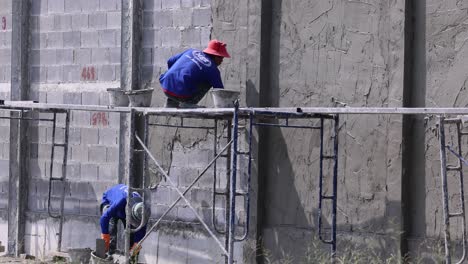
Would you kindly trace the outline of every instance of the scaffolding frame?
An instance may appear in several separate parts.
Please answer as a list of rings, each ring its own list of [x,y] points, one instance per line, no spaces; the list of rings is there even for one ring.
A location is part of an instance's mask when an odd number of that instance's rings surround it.
[[[53,122],[55,131],[56,113],[66,113],[66,130],[69,130],[69,115],[71,111],[91,111],[114,112],[133,115],[138,114],[145,116],[145,132],[149,121],[147,117],[152,115],[209,119],[232,119],[232,138],[188,188],[182,192],[173,184],[180,197],[173,206],[182,198],[190,207],[189,201],[183,196],[221,155],[227,148],[231,146],[231,167],[229,185],[229,201],[227,229],[225,233],[226,242],[224,247],[207,225],[197,214],[196,210],[192,209],[204,226],[220,247],[226,257],[226,262],[230,264],[234,263],[234,242],[244,240],[248,234],[248,221],[246,226],[246,230],[242,237],[236,239],[235,234],[236,225],[235,220],[235,196],[242,195],[249,202],[251,154],[247,153],[249,157],[248,173],[249,177],[249,190],[242,192],[236,191],[238,142],[239,119],[248,119],[250,123],[250,141],[253,126],[267,126],[318,129],[315,127],[289,125],[288,119],[296,119],[319,118],[322,124],[324,119],[334,119],[334,130],[333,155],[325,155],[321,146],[319,205],[319,222],[321,222],[322,201],[332,200],[332,233],[330,239],[324,239],[321,234],[321,224],[319,224],[319,235],[322,242],[331,245],[330,251],[332,263],[336,253],[336,221],[338,162],[338,148],[339,114],[350,114],[438,115],[443,125],[448,119],[444,119],[445,115],[468,115],[468,108],[360,108],[356,107],[334,108],[321,107],[311,108],[239,108],[238,103],[232,108],[209,109],[211,108],[185,109],[99,106],[87,105],[43,104],[26,101],[2,101],[0,105],[0,109],[13,111],[50,112],[54,113]],[[462,198],[462,211],[451,214],[448,210],[448,192],[446,176],[446,171],[452,167],[446,165],[444,126],[440,124],[441,172],[446,236],[445,240],[446,262],[451,264],[450,255],[450,248],[449,217],[462,217],[464,222],[464,201]],[[323,178],[322,163],[324,159],[334,159],[333,172],[333,195],[326,195],[322,193],[322,186]],[[135,139],[145,150],[144,166],[146,170],[148,156],[156,163],[158,163],[146,146],[147,138],[146,131],[143,141],[135,133],[135,127],[132,123],[129,127],[129,136],[133,152]],[[64,198],[62,194],[60,210],[60,218],[48,209],[48,213],[52,217],[60,219],[58,251],[60,251],[63,222],[63,206]],[[255,117],[282,119],[286,120],[286,124],[253,122]],[[55,143],[55,132],[53,136],[52,148],[59,147],[64,147],[68,145],[68,132],[63,143]],[[55,178],[50,175],[50,181],[66,181],[66,168],[62,167],[62,177]],[[461,149],[457,154],[453,149],[447,148],[458,157],[460,162],[468,164],[461,155]],[[459,264],[465,259],[466,232],[464,228],[463,233],[464,252]],[[130,233],[135,231],[126,226],[126,245],[129,244]],[[35,118],[24,118],[23,114],[19,117],[2,117],[2,119],[13,119],[31,120]],[[463,175],[460,171],[460,192],[463,199]],[[130,250],[126,246],[125,253],[128,262],[131,251]],[[132,163],[132,154],[127,162]],[[133,175],[128,174],[128,183]],[[323,138],[323,126],[320,132]],[[66,163],[66,151],[63,158]],[[165,174],[166,178],[170,181],[169,175]],[[251,140],[248,147],[250,152],[251,144]],[[148,236],[154,228],[147,232]],[[166,212],[157,223],[168,213]],[[129,122],[135,122],[132,117]],[[246,202],[249,209],[250,203]],[[138,191],[142,189],[132,188]],[[52,160],[54,155],[52,150]],[[38,118],[34,120],[42,120]]]

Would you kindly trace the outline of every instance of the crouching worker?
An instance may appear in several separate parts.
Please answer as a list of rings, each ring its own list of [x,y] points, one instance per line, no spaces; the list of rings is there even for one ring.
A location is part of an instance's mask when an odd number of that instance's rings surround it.
[[[106,251],[109,255],[115,253],[117,242],[117,226],[119,219],[126,227],[126,208],[127,202],[128,186],[122,184],[118,184],[109,189],[103,194],[101,206],[101,216],[100,220],[101,232],[101,238],[105,241]],[[131,213],[131,220],[130,224],[133,229],[139,227],[143,217],[143,212],[145,209],[145,218],[143,222],[145,226],[131,235],[130,240],[131,251],[133,250],[132,258],[138,258],[138,254],[141,248],[135,248],[137,244],[146,234],[146,221],[149,217],[151,211],[144,204],[142,198],[138,192],[132,192],[130,201]]]
[[[189,49],[172,57],[167,61],[168,69],[165,73],[160,76],[159,80],[163,91],[167,98],[166,107],[196,108],[198,103],[205,95],[210,88],[224,88],[218,67],[222,63],[224,58],[231,58],[226,49],[226,44],[217,40],[212,40],[208,43],[208,47],[202,51],[195,49]]]

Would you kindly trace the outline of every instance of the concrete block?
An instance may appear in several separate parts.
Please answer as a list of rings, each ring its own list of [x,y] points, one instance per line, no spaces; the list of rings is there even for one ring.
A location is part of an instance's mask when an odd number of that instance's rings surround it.
[[[143,9],[146,10],[160,10],[162,7],[162,0],[143,0]]]
[[[158,218],[162,216],[162,214],[170,207],[167,205],[158,204],[156,205],[152,205],[151,216],[154,218]],[[173,220],[177,219],[177,207],[173,207],[164,218],[164,220]]]
[[[11,37],[9,33],[0,33],[0,46],[1,48],[5,48],[10,49],[11,45]]]
[[[69,32],[64,32],[63,35],[63,46],[66,47],[73,47],[77,48],[81,46],[81,32],[79,31],[73,31]]]
[[[45,33],[32,33],[31,36],[31,47],[32,49],[36,49],[45,48],[47,43],[47,34]],[[10,39],[10,44],[11,44],[11,40]],[[9,39],[11,38],[7,38]]]
[[[115,47],[116,45],[116,30],[112,29],[113,30],[102,30],[98,31],[99,36],[99,47]]]
[[[107,15],[107,28],[110,29],[120,29],[121,27],[121,12],[119,11],[117,12],[109,12],[105,15]]]
[[[98,10],[99,10],[99,2],[101,1],[95,0],[91,1],[84,1],[82,5],[82,9],[83,13],[89,13],[94,12]]]
[[[178,197],[176,191],[171,188],[165,187],[157,187],[159,188],[155,191],[151,192],[151,200],[153,204],[171,205]]]
[[[0,160],[0,177],[5,178],[3,177],[8,177],[9,175],[9,160]]]
[[[121,56],[121,51],[120,47],[116,48],[108,48],[109,52],[109,57],[111,65],[112,64],[120,64]]]
[[[77,145],[75,146],[71,146],[71,151],[70,160],[73,161],[87,162],[88,160],[88,147],[86,146]]]
[[[31,67],[30,74],[30,79],[32,83],[38,83],[42,82],[46,80],[46,68],[44,67]]]
[[[99,82],[100,81],[112,81],[116,80],[115,67],[116,66],[108,65],[101,65],[100,67],[99,65],[97,72]]]
[[[74,63],[77,64],[82,65],[86,65],[91,63],[91,49],[85,48],[80,48],[82,49],[78,49],[74,50]]]
[[[143,48],[142,51],[142,65],[149,66],[147,65],[152,65],[152,59],[153,57],[152,52],[152,48]]]
[[[142,82],[152,82],[154,78],[155,80],[156,78],[156,76],[154,74],[154,69],[153,65],[149,65],[151,66],[142,66],[141,68],[140,77]]]
[[[85,126],[85,127],[90,125],[90,112],[77,111],[73,111],[71,115],[71,125],[74,126]],[[82,99],[82,104],[86,104],[83,100],[83,96]]]
[[[69,65],[73,63],[73,49],[58,49],[56,52],[56,58],[57,64],[62,65]]]
[[[60,82],[62,77],[62,70],[63,68],[59,66],[48,66],[47,69],[47,82],[52,83]]]
[[[97,29],[102,29],[106,28],[107,24],[107,18],[106,13],[101,13],[101,12],[99,13],[93,13],[89,14],[89,28],[92,29],[96,30]]]
[[[70,196],[75,199],[81,200],[90,199],[89,194],[91,191],[92,193],[92,187],[91,187],[89,182],[77,181],[69,181],[70,189]]]
[[[163,0],[161,1],[162,9],[180,9],[181,5],[179,0],[176,1],[172,0]]]
[[[178,206],[177,209],[177,219],[183,221],[191,222],[198,221],[198,219],[193,211],[190,207],[186,206]]]
[[[115,163],[119,161],[119,148],[117,147],[107,147],[106,158],[106,162],[111,162]]]
[[[154,12],[152,11],[144,11],[143,14],[143,28],[153,28],[154,14]]]
[[[161,43],[163,47],[179,47],[181,44],[181,33],[179,29],[173,28],[163,28],[161,31]]]
[[[119,132],[118,130],[110,128],[100,128],[99,131],[99,143],[100,145],[111,146],[118,146]]]
[[[109,11],[120,10],[120,6],[121,0],[100,0],[100,5],[99,10],[102,11]]]
[[[83,145],[98,144],[98,130],[94,128],[82,128],[81,142]]]
[[[173,26],[176,27],[188,27],[192,25],[192,9],[182,9],[178,10],[175,10],[173,13]]]
[[[74,163],[68,162],[67,166],[66,177],[67,179],[72,180],[79,180],[81,177],[81,164],[79,163]]]
[[[11,57],[11,51],[8,49],[0,49],[0,61],[4,62],[6,61],[10,61]]]
[[[29,62],[31,66],[39,66],[41,61],[40,58],[40,50],[36,49],[32,49],[29,53]],[[45,39],[46,41],[46,38]]]
[[[64,5],[64,11],[67,13],[79,13],[82,11],[81,4],[82,6],[82,2],[81,1],[73,0],[65,0]]]
[[[190,47],[197,47],[201,46],[201,29],[199,28],[187,28],[182,31],[181,38],[183,44]]]
[[[69,92],[65,92],[64,95],[64,101],[63,99],[64,104],[81,104],[81,94],[79,93]]]
[[[39,21],[39,30],[42,32],[47,32],[54,31],[55,29],[55,20],[54,16],[40,16],[38,17]]]
[[[63,92],[47,92],[46,98],[47,102],[47,103],[58,104],[63,104]]]
[[[48,0],[48,13],[52,14],[53,13],[64,13],[64,0]]]
[[[72,18],[72,30],[78,30],[87,29],[89,24],[88,14],[73,14],[71,20]],[[71,0],[73,1],[75,0]]]
[[[102,92],[100,93],[99,94],[99,104],[102,105],[109,105],[109,94],[106,92]]]
[[[80,203],[80,214],[85,215],[99,215],[99,203],[98,201],[90,200],[81,200]]]
[[[74,199],[69,199],[69,198],[65,200],[64,205],[64,213],[77,214],[81,213],[80,212],[80,205],[79,201]]]
[[[40,14],[44,15],[48,13],[47,12],[48,0],[34,0],[36,1],[31,1],[31,14],[36,15],[40,15]]]
[[[66,31],[70,30],[72,23],[72,17],[70,14],[67,14],[63,15],[55,15],[54,18],[54,29],[58,31]]]
[[[99,45],[99,36],[97,31],[91,31],[87,32],[83,31],[82,33],[81,31],[81,47],[86,48],[84,47],[89,48],[98,47]]]
[[[212,17],[211,8],[195,8],[197,9],[193,9],[193,25],[196,26],[210,26],[212,22],[211,23]]]
[[[110,62],[110,53],[109,48],[93,48],[91,57],[92,59],[92,64],[109,64]]]
[[[181,8],[192,8],[194,5],[194,1],[192,0],[181,0]]]
[[[143,32],[142,43],[143,47],[151,47],[151,48],[160,46],[161,44],[161,39],[160,30],[146,29],[144,29]]]
[[[48,49],[46,50],[39,50],[39,61],[40,65],[55,65],[56,63],[56,59],[57,55],[56,54],[56,50],[52,50]],[[35,49],[34,52],[36,52]]]
[[[155,66],[159,66],[167,70],[167,61],[171,56],[176,55],[172,53],[171,48],[167,47],[155,47],[153,50],[154,60],[153,58],[153,63]]]
[[[69,145],[79,145],[81,142],[81,130],[80,128],[72,127],[70,128],[69,129],[69,140],[68,138]]]
[[[89,161],[91,162],[102,163],[106,162],[106,152],[107,150],[105,146],[95,145],[97,146],[89,146],[88,150],[89,152],[88,153]]]
[[[212,190],[204,189],[192,188],[190,195],[191,199],[189,200],[193,202],[193,205],[195,205],[198,207],[208,207],[212,206]]]
[[[154,17],[153,24],[155,28],[168,27],[172,26],[173,22],[172,21],[172,12],[167,10],[163,10],[159,11],[155,11],[154,13]]]
[[[109,181],[118,180],[118,165],[114,164],[100,164],[99,167],[99,173],[98,180],[103,181],[101,180]]]
[[[39,197],[34,195],[29,195],[28,198],[28,209],[32,211],[42,211],[47,210],[47,198],[43,197]]]
[[[76,83],[80,81],[81,77],[81,67],[76,65],[65,65],[61,67],[63,67],[62,76],[62,82],[67,83],[67,82],[72,83]]]
[[[81,180],[88,181],[97,181],[98,179],[98,166],[95,164],[82,163],[81,166]]]
[[[2,138],[0,138],[0,142],[9,142],[9,139],[5,136],[9,135],[10,128],[6,126],[0,126],[0,135],[2,135]]]

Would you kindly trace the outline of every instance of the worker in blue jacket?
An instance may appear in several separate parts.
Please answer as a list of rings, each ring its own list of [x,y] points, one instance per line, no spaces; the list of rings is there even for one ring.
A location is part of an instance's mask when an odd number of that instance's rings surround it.
[[[170,58],[167,62],[169,70],[160,76],[159,80],[163,91],[167,98],[166,107],[197,107],[197,103],[202,99],[210,88],[224,88],[218,67],[222,63],[224,58],[231,58],[226,49],[226,44],[217,40],[211,40],[207,48],[202,51],[195,49],[189,49]]]
[[[119,219],[126,227],[126,208],[127,202],[128,186],[122,184],[118,184],[107,190],[103,195],[101,205],[101,216],[100,220],[101,232],[101,237],[105,242],[106,250],[109,254],[113,254],[116,250],[117,236],[117,226]],[[130,205],[132,214],[130,223],[133,229],[139,227],[143,218],[148,219],[150,213],[149,208],[145,207],[140,194],[136,192],[132,192],[130,201]],[[141,248],[133,249],[137,244],[146,234],[146,221],[144,221],[145,226],[131,235],[130,245],[134,253],[133,255],[136,256]],[[144,209],[145,210],[144,217],[143,214]]]

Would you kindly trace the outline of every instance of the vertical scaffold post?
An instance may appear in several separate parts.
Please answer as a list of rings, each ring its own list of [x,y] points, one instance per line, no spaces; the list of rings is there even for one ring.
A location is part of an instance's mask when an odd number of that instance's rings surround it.
[[[338,174],[338,149],[339,127],[339,116],[337,113],[334,117],[334,152],[333,156],[334,160],[333,175],[333,196],[332,219],[332,252],[331,259],[333,263],[336,254],[336,246],[337,212],[337,196]]]
[[[446,155],[445,134],[444,121],[444,117],[439,116],[439,136],[440,150],[441,172],[441,179],[443,194],[443,200],[444,222],[444,226],[445,254],[446,264],[451,264],[450,247],[450,229],[449,208],[447,178],[447,169],[446,171],[447,165]]]
[[[131,210],[129,202],[131,198],[131,191],[130,191],[133,186],[131,186],[133,173],[133,164],[134,148],[135,126],[134,120],[135,114],[135,110],[132,108],[126,119],[127,125],[127,132],[128,140],[125,142],[130,145],[124,148],[129,152],[128,158],[125,162],[124,168],[124,172],[126,177],[126,181],[129,190],[127,194],[126,216],[125,239],[125,263],[128,264],[130,263],[130,247],[131,225],[130,226],[131,218]]]
[[[230,204],[229,209],[229,213],[228,244],[228,264],[234,264],[234,247],[235,225],[235,215],[236,209],[235,205],[236,195],[236,188],[237,166],[238,128],[238,120],[239,102],[236,100],[234,109],[232,127],[232,133],[233,141],[231,151],[231,177],[229,187],[229,202]]]

